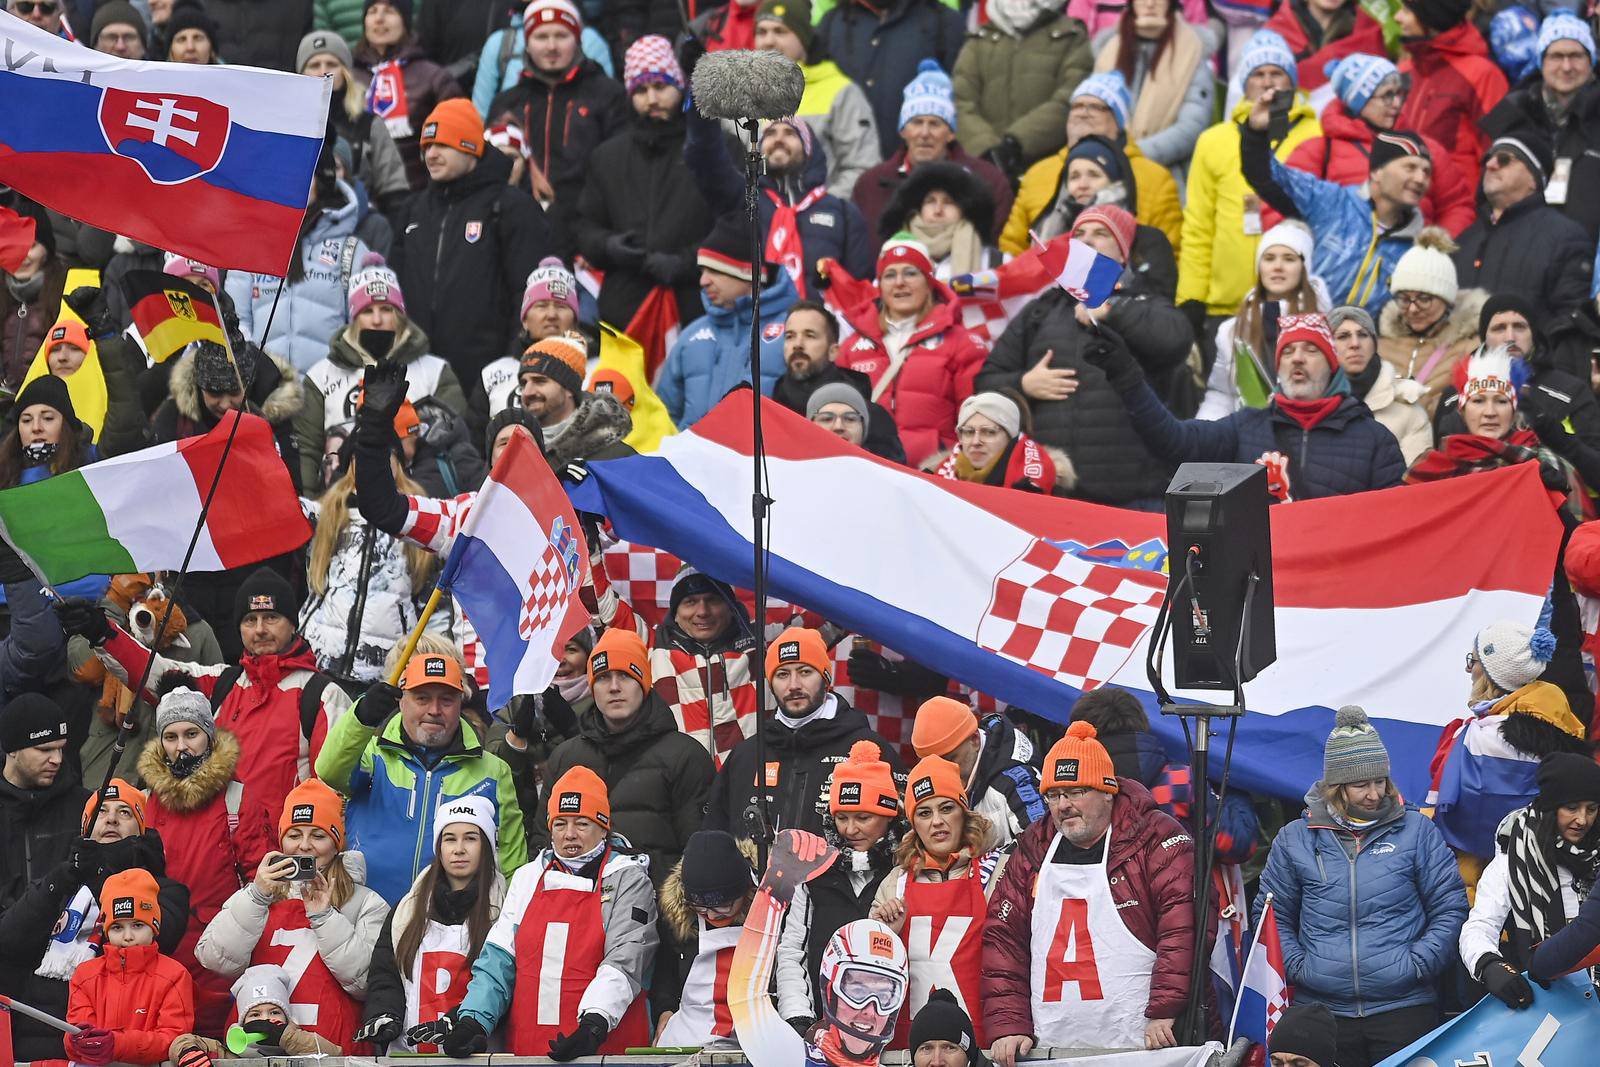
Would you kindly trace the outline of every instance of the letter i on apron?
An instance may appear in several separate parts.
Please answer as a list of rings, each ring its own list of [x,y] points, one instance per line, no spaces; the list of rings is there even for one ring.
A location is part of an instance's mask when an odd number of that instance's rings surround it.
[[[1063,839],[1059,831],[1051,843],[1036,880],[1032,913],[1030,984],[1032,1013],[1040,1046],[1086,1046],[1144,1049],[1145,1013],[1156,954],[1129,931],[1116,908],[1107,877],[1108,830],[1100,863],[1089,866],[1050,862]]]
[[[663,1047],[704,1047],[719,1039],[732,1039],[734,1031],[727,989],[734,952],[744,929],[742,924],[719,928],[710,927],[699,919],[698,951],[686,978],[678,1010],[656,1036],[655,1043]]]
[[[606,935],[602,920],[601,882],[572,875],[552,861],[542,872],[538,888],[532,894],[515,936],[516,978],[508,1026],[509,1052],[521,1056],[544,1056],[558,1033],[571,1034],[578,1021],[581,1000],[604,958]],[[643,994],[635,999],[599,1051],[615,1055],[627,1047],[644,1045],[648,1037]],[[609,850],[598,867],[603,872],[610,857]]]
[[[986,1048],[980,992],[982,941],[987,906],[978,861],[974,859],[963,876],[943,882],[917,882],[902,870],[898,875],[897,891],[905,903],[905,921],[901,929],[910,962],[908,999],[898,1018],[892,1048],[907,1048],[911,1020],[924,1005],[935,987],[951,990],[971,1019],[978,1046]]]

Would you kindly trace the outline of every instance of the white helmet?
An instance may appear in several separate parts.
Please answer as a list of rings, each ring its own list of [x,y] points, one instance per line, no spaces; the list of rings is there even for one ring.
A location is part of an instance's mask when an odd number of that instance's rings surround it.
[[[829,938],[821,960],[819,982],[824,1015],[829,1024],[843,1033],[881,1048],[893,1035],[896,1018],[906,999],[908,984],[908,955],[901,941],[887,925],[874,919],[858,919],[844,925]],[[837,1010],[842,1003],[854,1008],[865,1008],[870,1002],[884,1021],[870,1031],[842,1021]]]

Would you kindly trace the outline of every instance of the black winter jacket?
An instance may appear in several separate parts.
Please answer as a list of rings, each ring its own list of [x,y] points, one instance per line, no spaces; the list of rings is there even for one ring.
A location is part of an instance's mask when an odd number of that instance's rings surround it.
[[[1600,83],[1590,82],[1578,91],[1562,122],[1557,125],[1544,102],[1544,86],[1541,74],[1536,70],[1529,78],[1506,95],[1478,124],[1492,140],[1503,135],[1515,136],[1516,128],[1532,126],[1551,140],[1556,160],[1568,159],[1571,167],[1566,199],[1559,209],[1584,227],[1592,244],[1600,231],[1600,199],[1591,194],[1600,185]]]
[[[1078,391],[1062,401],[1030,400],[1035,440],[1065,451],[1078,477],[1075,495],[1103,503],[1120,504],[1162,497],[1171,478],[1172,463],[1149,452],[1120,397],[1100,369],[1084,358],[1081,350],[1092,335],[1075,317],[1076,300],[1056,287],[1028,304],[1008,325],[976,378],[977,391],[1007,390],[1023,396],[1022,376],[1052,350],[1051,367],[1073,369],[1077,372]],[[1127,296],[1112,297],[1111,310],[1103,322],[1122,336],[1148,378],[1165,382],[1171,370],[1187,357],[1193,337],[1185,316],[1168,301],[1135,286]]]
[[[489,151],[472,171],[451,183],[431,183],[411,198],[394,221],[397,234],[390,262],[407,297],[407,316],[433,340],[435,353],[447,359],[461,382],[476,381],[483,364],[504,354],[515,332],[526,278],[551,248],[545,213],[527,193],[507,186],[510,164],[504,155]]]
[[[820,834],[829,810],[828,792],[834,767],[845,761],[852,745],[860,739],[876,742],[886,762],[890,764],[899,790],[905,786],[906,770],[897,751],[872,729],[865,714],[834,693],[837,708],[831,717],[812,720],[796,730],[784,724],[776,714],[766,720],[765,738],[766,780],[771,783],[771,768],[777,764],[777,784],[767,786],[767,804],[772,831],[794,828]],[[753,736],[736,745],[712,783],[703,829],[723,830],[737,837],[751,837],[755,818],[746,816],[757,804],[755,783],[759,780],[759,740]]]
[[[1497,223],[1490,220],[1489,207],[1480,203],[1478,219],[1458,237],[1458,251],[1452,255],[1460,288],[1481,288],[1493,294],[1515,293],[1530,301],[1539,312],[1541,321],[1572,310],[1588,299],[1594,258],[1594,240],[1584,227],[1545,202],[1540,192],[1506,209]],[[1579,198],[1589,199],[1587,191],[1578,191]]]
[[[313,0],[205,0],[204,8],[217,25],[217,53],[227,64],[256,66],[293,72],[299,43],[303,36],[312,29]]]
[[[423,4],[417,16],[416,33],[431,58],[442,65],[464,87],[470,88],[480,53],[490,33],[509,25],[511,11],[514,5],[505,0],[453,0],[449,3]]]
[[[38,790],[22,790],[0,777],[0,910],[8,909],[31,885],[44,877],[67,858],[72,842],[80,835],[84,807],[90,791],[82,785],[79,775],[65,763],[51,786]]]
[[[880,405],[870,400],[871,388],[870,378],[864,373],[830,363],[811,378],[799,380],[786,373],[774,384],[773,399],[804,417],[810,396],[823,385],[842,382],[855,388],[868,399],[869,421],[867,433],[862,447],[872,454],[895,463],[906,464],[906,455],[893,416]]]
[[[579,735],[561,743],[550,753],[544,780],[554,783],[570,768],[582,764],[597,773],[608,786],[613,831],[627,839],[634,850],[649,855],[651,878],[658,887],[681,858],[687,839],[700,828],[707,795],[715,771],[710,755],[700,743],[679,731],[669,707],[651,690],[640,711],[640,720],[619,735],[609,732],[597,708],[590,708],[579,716]],[[549,846],[545,791],[527,825],[530,851]]]
[[[962,14],[936,0],[894,0],[884,5],[881,14],[862,0],[843,0],[826,13],[816,29],[811,59],[830,58],[866,93],[877,125],[882,155],[887,160],[901,146],[899,116],[905,88],[915,75],[922,59],[935,58],[946,72],[952,71],[966,34]]]
[[[661,282],[645,272],[644,263],[627,263],[614,259],[607,248],[607,238],[630,233],[647,253],[670,258],[675,265],[672,280],[680,322],[689,323],[703,314],[698,283],[697,249],[715,220],[683,158],[685,119],[679,113],[666,123],[634,116],[626,128],[600,145],[591,157],[573,225],[579,252],[594,266],[606,272],[598,300],[599,318],[625,330],[648,293]]]
[[[70,982],[34,974],[43,958],[57,920],[79,885],[68,877],[64,858],[0,914],[0,991],[58,1017],[66,1017]],[[162,918],[156,944],[164,955],[173,955],[186,932],[189,919],[189,892],[186,886],[166,876],[164,849],[159,833],[151,828],[142,835],[104,846],[101,856],[108,874],[139,867],[151,872],[158,884],[158,901]],[[61,1032],[15,1013],[12,1021],[14,1049],[18,1062],[63,1057]],[[98,896],[103,878],[87,886]]]

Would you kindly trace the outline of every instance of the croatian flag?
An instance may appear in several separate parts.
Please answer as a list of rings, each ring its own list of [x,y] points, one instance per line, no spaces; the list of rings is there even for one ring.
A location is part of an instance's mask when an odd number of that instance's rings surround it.
[[[589,580],[589,564],[583,533],[567,497],[530,434],[519,430],[503,450],[479,492],[442,571],[439,585],[451,592],[475,628],[485,649],[490,681],[489,707],[503,708],[514,695],[540,693],[551,684],[566,642],[591,621],[578,592]]]
[[[1247,1037],[1258,1046],[1266,1047],[1278,1019],[1289,1004],[1289,991],[1272,896],[1268,894],[1257,927],[1255,939],[1244,967],[1243,980],[1235,1006],[1228,1041],[1230,1046],[1237,1036]]]
[[[6,61],[0,71],[0,182],[72,218],[219,267],[281,276],[288,268],[326,128],[331,84],[328,80],[247,67],[140,62],[118,59],[53,36],[11,15],[0,16],[0,45]]]
[[[1042,254],[1048,264],[1060,259],[1060,265],[1055,274],[1054,282],[1089,308],[1098,308],[1111,296],[1125,268],[1113,258],[1103,255],[1087,244],[1076,239],[1053,242],[1045,248]]]
[[[762,414],[773,505],[769,555],[771,593],[1007,703],[1062,722],[1081,691],[1108,682],[1127,689],[1157,710],[1144,669],[1148,640],[1166,585],[1165,517],[937,478],[875,458],[768,399]],[[1250,712],[1240,723],[1230,781],[1237,788],[1297,799],[1319,775],[1336,707],[1364,705],[1396,758],[1393,773],[1404,794],[1421,798],[1428,785],[1427,755],[1459,712],[1459,696],[1436,683],[1455,674],[1478,629],[1493,619],[1537,620],[1562,533],[1533,463],[1421,485],[1272,508],[1278,660],[1245,688]],[[664,440],[656,453],[590,462],[590,477],[572,491],[577,508],[609,516],[619,538],[659,548],[736,587],[752,584],[751,391],[738,389],[686,433]],[[1185,753],[1182,729],[1170,716],[1151,715],[1153,726],[1175,756]],[[1183,697],[1215,703],[1216,694],[1196,692]],[[1424,565],[1448,557],[1449,568]]]

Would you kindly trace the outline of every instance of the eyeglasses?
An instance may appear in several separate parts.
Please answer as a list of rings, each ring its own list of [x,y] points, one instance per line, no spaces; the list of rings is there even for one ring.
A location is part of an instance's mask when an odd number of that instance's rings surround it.
[[[1517,156],[1508,151],[1502,150],[1492,154],[1485,163],[1492,162],[1499,168],[1504,168],[1520,161]]]
[[[1048,803],[1055,804],[1069,800],[1075,802],[1081,801],[1096,791],[1087,787],[1074,787],[1072,788],[1055,788],[1044,791],[1043,798]]]
[[[823,426],[831,426],[836,423],[846,426],[860,426],[863,421],[861,415],[852,411],[840,413],[826,412],[819,412],[812,417],[812,421]]]
[[[1371,99],[1390,106],[1401,104],[1405,101],[1408,95],[1408,90],[1401,88],[1397,88],[1374,94]]]
[[[976,440],[991,442],[1000,440],[1007,437],[1002,429],[995,427],[964,427],[958,428],[957,433],[958,440],[965,442]]]
[[[41,14],[48,15],[55,14],[60,6],[53,0],[13,0],[11,10],[17,14],[25,17],[31,15],[36,11]]]
[[[1557,52],[1553,48],[1544,54],[1544,62],[1551,63],[1589,64],[1590,60],[1587,52],[1580,48],[1572,51],[1565,51]]]
[[[729,919],[739,910],[743,903],[742,898],[726,904],[718,905],[711,905],[690,901],[689,905],[692,911],[709,918],[718,919]]]
[[[1414,292],[1394,293],[1393,299],[1401,308],[1426,307],[1442,298],[1434,294]]]
[[[1475,652],[1469,652],[1466,656],[1466,661],[1465,672],[1470,674],[1480,661]]]

